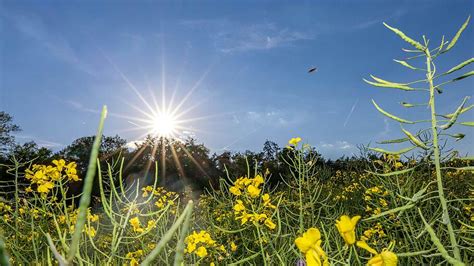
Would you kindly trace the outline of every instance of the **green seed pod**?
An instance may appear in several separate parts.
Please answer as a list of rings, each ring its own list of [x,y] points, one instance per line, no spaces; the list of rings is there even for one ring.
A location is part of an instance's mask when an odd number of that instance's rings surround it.
[[[363,79],[365,82],[371,85],[378,87],[391,88],[403,90],[408,91],[412,91],[416,89],[403,85],[398,85],[394,83],[378,83],[369,81],[365,79]]]
[[[413,167],[413,168],[406,169],[397,171],[395,171],[387,173],[377,173],[369,171],[365,171],[371,174],[384,177],[388,177],[390,176],[404,174],[412,171],[417,167]]]
[[[402,127],[402,131],[405,133],[412,143],[421,148],[427,150],[429,150],[429,148],[426,144],[421,141],[416,137]]]
[[[466,135],[462,133],[456,133],[458,134],[450,135],[450,136],[454,138],[455,138],[456,141],[458,141],[464,138]]]
[[[407,148],[396,151],[390,151],[379,148],[367,148],[371,150],[372,150],[376,152],[392,155],[398,155],[403,154],[412,150],[416,147],[413,146],[408,148]]]
[[[474,71],[469,71],[471,72],[468,72],[452,80],[453,82],[456,81],[461,80],[463,79],[471,76],[474,75]]]
[[[410,108],[415,106],[415,105],[405,102],[400,102],[401,105],[407,108]]]
[[[466,126],[474,127],[474,122],[462,122],[459,124]]]
[[[410,124],[414,124],[414,122],[412,121],[406,120],[393,115],[387,112],[378,106],[374,100],[372,98],[372,101],[377,110],[386,116],[401,123]]]
[[[468,96],[463,99],[462,103],[461,103],[453,114],[450,120],[445,124],[440,127],[444,130],[445,130],[449,129],[456,121],[458,116],[460,115],[465,103],[470,97]]]
[[[402,60],[398,60],[394,59],[394,61],[406,67],[411,69],[416,70],[417,68],[412,66],[405,61]]]
[[[416,48],[421,51],[425,51],[425,47],[423,46],[418,42],[412,39],[407,36],[401,31],[396,28],[394,28],[390,26],[384,22],[383,24],[389,29],[393,31],[396,34],[402,39],[410,44]]]
[[[446,75],[454,72],[461,69],[466,66],[474,62],[474,58],[471,58],[457,65],[446,72],[441,75]]]
[[[470,16],[469,15],[467,19],[455,35],[454,37],[443,52],[447,52],[448,51],[455,45],[461,34],[464,31],[468,24],[470,20]]]
[[[402,138],[400,139],[387,140],[378,142],[376,143],[381,144],[386,144],[401,143],[408,141],[410,140],[407,138]]]
[[[473,107],[474,109],[474,104],[472,104],[467,107],[462,109],[461,112],[458,113],[460,114],[464,113],[472,109]],[[450,119],[451,118],[454,116],[454,113],[450,114],[444,115],[441,115],[442,117]]]
[[[370,74],[371,78],[380,83],[387,84],[391,84],[400,85],[404,86],[408,84],[404,83],[400,83],[388,81],[382,79],[372,75],[371,76]]]

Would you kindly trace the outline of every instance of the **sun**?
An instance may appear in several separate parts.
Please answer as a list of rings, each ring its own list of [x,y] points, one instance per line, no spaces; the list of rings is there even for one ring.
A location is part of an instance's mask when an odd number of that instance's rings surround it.
[[[160,114],[157,114],[151,122],[152,131],[153,135],[161,137],[169,137],[175,135],[177,132],[177,119],[172,114],[168,113],[164,113]]]

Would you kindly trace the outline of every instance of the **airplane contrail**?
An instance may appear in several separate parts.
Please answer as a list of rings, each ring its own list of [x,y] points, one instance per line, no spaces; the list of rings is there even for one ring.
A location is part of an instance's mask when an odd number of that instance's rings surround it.
[[[360,98],[358,98],[353,105],[348,115],[347,116],[345,121],[343,127],[346,127],[347,124],[355,109],[358,103],[359,99]]]

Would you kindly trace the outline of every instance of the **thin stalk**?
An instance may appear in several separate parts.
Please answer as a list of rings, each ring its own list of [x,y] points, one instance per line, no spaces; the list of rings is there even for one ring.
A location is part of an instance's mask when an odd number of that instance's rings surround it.
[[[74,258],[79,249],[79,245],[81,238],[82,231],[84,227],[87,217],[87,210],[90,204],[92,187],[96,169],[96,162],[99,152],[100,147],[103,128],[107,112],[106,106],[104,106],[102,110],[101,117],[99,124],[98,130],[94,141],[93,146],[90,157],[89,162],[88,168],[84,182],[83,193],[80,199],[79,208],[79,212],[77,216],[77,220],[75,226],[75,230],[71,242],[70,248],[67,257],[66,263],[71,265]]]
[[[444,193],[443,182],[441,173],[440,160],[440,151],[438,143],[437,120],[435,108],[435,88],[433,84],[433,73],[431,68],[432,60],[430,52],[427,48],[425,51],[426,56],[427,74],[427,79],[429,84],[430,98],[429,103],[431,110],[432,133],[433,137],[434,159],[437,182],[438,190],[439,197],[442,208],[442,218],[444,223],[446,223],[451,244],[454,254],[455,259],[461,260],[460,251],[458,247],[456,238],[449,214],[448,209],[447,202]]]

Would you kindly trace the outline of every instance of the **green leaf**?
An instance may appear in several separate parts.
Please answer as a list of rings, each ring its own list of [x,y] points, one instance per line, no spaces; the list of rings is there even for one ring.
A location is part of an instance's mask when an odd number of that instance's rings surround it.
[[[403,33],[403,32],[396,28],[394,28],[390,26],[384,22],[383,24],[389,29],[392,31],[402,39],[410,44],[416,48],[421,51],[425,51],[425,47],[423,46],[418,42],[410,38]]]
[[[471,58],[455,66],[446,72],[441,75],[446,75],[454,72],[461,69],[466,66],[474,62],[474,58]]]
[[[452,80],[452,81],[456,81],[461,80],[470,76],[474,75],[474,71],[470,71],[466,73]]]
[[[401,143],[408,141],[410,140],[407,138],[402,138],[400,139],[387,140],[378,142],[376,143],[381,144],[386,144]]]
[[[402,60],[398,60],[394,59],[394,61],[406,67],[411,69],[416,70],[417,68],[412,66],[405,61]]]
[[[419,147],[423,149],[428,150],[429,148],[426,144],[421,141],[416,137],[402,127],[401,130],[405,133],[412,143]]]
[[[469,126],[474,127],[474,122],[461,122],[460,124],[465,126]]]
[[[464,157],[458,158],[456,159],[463,160],[474,160],[474,156],[470,157]]]
[[[467,19],[455,35],[454,37],[443,52],[447,52],[448,51],[455,45],[458,40],[460,36],[467,26],[470,20],[470,14]]]
[[[367,148],[371,150],[372,150],[376,152],[392,155],[399,155],[410,151],[414,149],[415,147],[413,146],[408,148],[407,148],[396,151],[390,151],[379,148]]]
[[[403,119],[393,115],[387,112],[378,106],[374,100],[372,98],[372,101],[377,110],[386,116],[401,123],[412,124],[414,124],[414,122]]]

